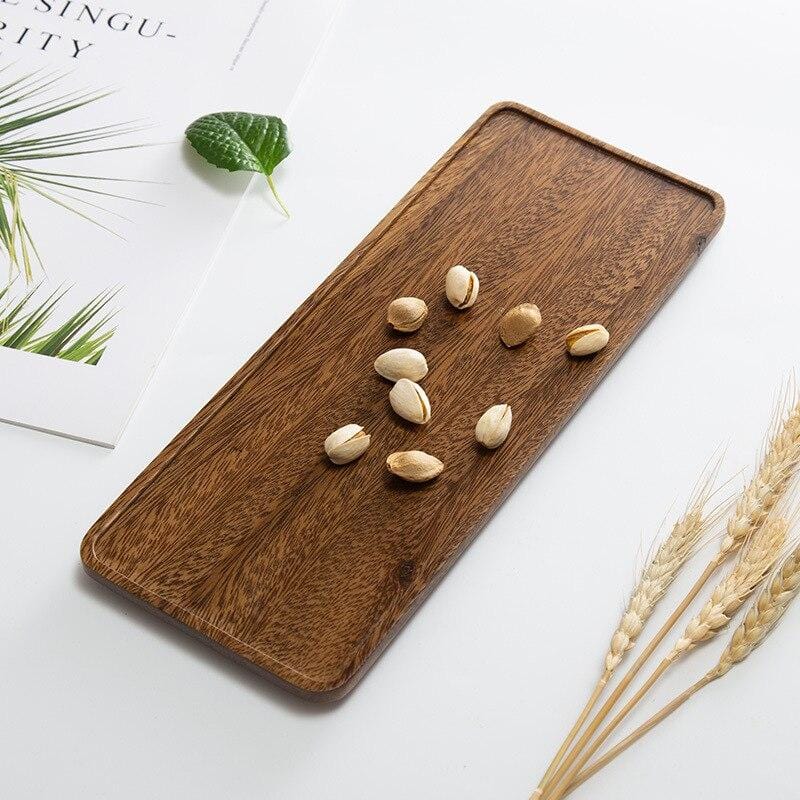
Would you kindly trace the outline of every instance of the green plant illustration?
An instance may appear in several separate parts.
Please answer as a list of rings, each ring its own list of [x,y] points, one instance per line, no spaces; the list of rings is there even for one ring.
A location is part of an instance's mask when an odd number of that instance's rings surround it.
[[[11,294],[11,284],[0,289],[0,346],[87,364],[96,365],[104,353],[108,342],[115,333],[115,329],[110,323],[116,311],[109,309],[109,305],[119,290],[107,290],[97,295],[57,327],[50,327],[51,317],[61,307],[69,288],[59,288],[40,301],[37,296],[40,286],[28,288],[20,298],[14,298]]]
[[[113,124],[84,128],[76,127],[65,132],[51,132],[50,121],[73,115],[82,108],[108,96],[109,92],[62,91],[65,75],[37,71],[11,80],[0,80],[0,251],[5,252],[9,263],[9,281],[21,273],[27,284],[33,283],[34,267],[44,268],[24,208],[23,198],[26,193],[33,194],[110,232],[114,231],[91,216],[94,211],[117,214],[92,201],[99,198],[112,198],[136,202],[146,202],[98,188],[112,182],[128,182],[124,179],[56,171],[50,165],[53,160],[145,146],[140,144],[105,145],[101,143],[142,130],[145,126],[132,123]],[[0,69],[0,74],[8,70],[9,66]]]

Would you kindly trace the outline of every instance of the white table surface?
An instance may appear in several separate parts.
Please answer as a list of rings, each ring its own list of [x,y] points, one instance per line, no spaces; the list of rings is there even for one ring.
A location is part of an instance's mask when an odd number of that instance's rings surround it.
[[[244,204],[227,245],[115,452],[8,426],[0,426],[0,797],[9,798],[364,800],[527,798],[594,679],[642,553],[671,505],[677,509],[714,449],[727,444],[726,476],[752,465],[779,386],[798,362],[797,183],[800,178],[797,47],[800,7],[788,2],[507,2],[470,0],[399,3],[347,0],[290,121],[295,151],[277,177],[293,215],[288,223],[275,213],[260,185]],[[514,99],[721,191],[727,202],[727,222],[690,275],[351,696],[335,706],[316,706],[294,699],[90,581],[82,573],[77,552],[83,532],[141,469],[482,111],[499,99]],[[706,691],[574,797],[738,798],[796,796],[800,606],[749,663]],[[651,711],[701,673],[719,650],[710,645],[666,678],[646,710]]]

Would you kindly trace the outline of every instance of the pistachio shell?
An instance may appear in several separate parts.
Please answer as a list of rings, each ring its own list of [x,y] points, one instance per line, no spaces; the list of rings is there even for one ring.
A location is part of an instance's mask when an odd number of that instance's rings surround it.
[[[428,315],[428,307],[423,300],[413,297],[400,297],[390,303],[387,310],[387,322],[397,331],[406,333],[418,330],[424,323]]]
[[[600,351],[608,344],[610,337],[609,333],[605,327],[599,324],[591,324],[576,328],[569,333],[566,338],[566,346],[570,355],[579,357],[593,354]]]
[[[335,464],[345,464],[354,460],[363,454],[369,446],[371,439],[370,435],[365,433],[363,427],[356,424],[348,424],[332,432],[326,439],[324,443],[324,448],[330,460]]]
[[[417,424],[425,424],[431,419],[431,406],[428,398],[421,386],[406,378],[402,378],[396,382],[390,392],[389,397],[392,408],[400,417]]]
[[[503,444],[509,433],[512,421],[512,414],[511,407],[507,404],[498,404],[487,409],[480,418],[475,429],[475,435],[478,442],[490,449],[496,448]]]
[[[441,474],[445,465],[437,458],[422,451],[402,451],[390,454],[385,462],[389,472],[407,481],[418,483],[429,481]]]
[[[445,283],[446,294],[450,303],[458,309],[465,309],[471,307],[476,301],[479,290],[479,280],[477,275],[463,266],[457,265],[448,270]]]
[[[535,332],[541,324],[542,318],[539,308],[535,304],[525,303],[516,306],[508,311],[500,321],[500,338],[507,347],[515,347],[527,341]]]
[[[395,348],[380,355],[374,362],[374,368],[379,375],[391,381],[397,381],[403,378],[415,381],[421,380],[428,372],[428,366],[424,355],[418,351],[410,348]]]

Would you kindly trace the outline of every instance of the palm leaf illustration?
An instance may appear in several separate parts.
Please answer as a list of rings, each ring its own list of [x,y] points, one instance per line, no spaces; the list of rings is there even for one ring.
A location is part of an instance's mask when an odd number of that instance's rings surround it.
[[[54,329],[49,326],[53,314],[64,305],[63,301],[69,290],[64,288],[56,290],[40,301],[36,297],[40,287],[28,288],[20,298],[11,297],[11,284],[0,289],[0,346],[88,364],[97,364],[105,351],[108,342],[114,334],[115,328],[110,324],[115,312],[108,306],[120,290],[107,290],[98,294]]]
[[[112,229],[91,216],[97,211],[121,216],[94,201],[109,198],[139,202],[143,201],[107,190],[109,182],[125,182],[126,179],[57,171],[51,165],[60,159],[145,146],[140,144],[108,144],[112,141],[147,127],[136,123],[111,124],[86,128],[75,127],[64,132],[50,132],[53,125],[63,117],[71,119],[81,108],[105,98],[110,92],[62,91],[65,75],[39,71],[9,80],[0,79],[0,250],[5,252],[9,265],[9,280],[22,273],[27,284],[33,282],[34,267],[43,265],[24,211],[23,197],[27,194],[36,195],[113,233]]]

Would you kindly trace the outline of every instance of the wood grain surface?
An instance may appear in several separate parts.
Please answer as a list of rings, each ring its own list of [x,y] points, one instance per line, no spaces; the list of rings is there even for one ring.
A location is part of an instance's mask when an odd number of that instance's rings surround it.
[[[334,699],[350,690],[679,281],[723,221],[723,201],[716,193],[662,170],[516,104],[504,102],[489,109],[124,492],[85,536],[80,553],[88,573],[293,691],[315,699]],[[393,346],[413,346],[426,354],[431,371],[422,383],[432,402],[432,421],[423,427],[407,424],[390,411],[387,383],[372,371],[374,357]],[[389,452],[421,448],[443,460],[446,471],[431,484],[407,485],[389,475],[383,465]],[[523,301],[539,304],[544,322],[532,341],[513,351],[499,344],[498,323],[505,310]],[[371,448],[358,461],[336,468],[325,458],[321,443],[332,430],[349,422],[361,423],[372,436]],[[508,441],[497,451],[484,451],[474,441],[474,424],[488,405],[510,402],[515,420]],[[458,262],[472,267],[482,280],[479,300],[470,311],[456,312],[444,298],[444,272]],[[429,303],[430,316],[419,333],[392,334],[384,321],[387,303],[399,295],[419,296]],[[611,331],[611,344],[597,356],[576,360],[565,353],[564,336],[572,327],[598,321]]]

